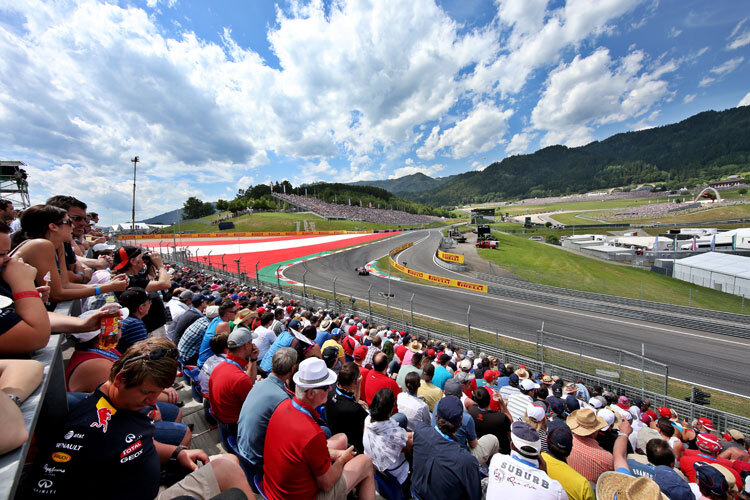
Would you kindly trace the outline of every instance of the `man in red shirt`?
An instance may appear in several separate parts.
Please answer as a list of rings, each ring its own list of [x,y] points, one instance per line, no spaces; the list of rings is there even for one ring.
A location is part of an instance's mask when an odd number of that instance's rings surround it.
[[[237,424],[242,406],[256,379],[258,349],[251,341],[257,336],[248,329],[243,327],[238,327],[230,334],[227,342],[228,352],[226,360],[215,367],[211,373],[209,380],[209,397],[212,413],[220,423],[224,424],[233,435],[237,436]]]
[[[388,363],[387,354],[379,352],[373,357],[373,368],[367,373],[365,388],[365,400],[369,406],[373,397],[381,388],[390,388],[396,398],[401,391],[395,380],[389,377],[386,373]],[[394,406],[394,412],[398,412],[397,407]]]
[[[685,450],[685,451],[679,463],[681,471],[687,476],[689,482],[696,483],[696,472],[694,464],[697,462],[716,463],[725,467],[734,475],[738,489],[742,489],[744,484],[739,473],[733,467],[731,461],[718,457],[721,447],[717,436],[707,433],[700,432],[695,440],[699,450]]]
[[[370,370],[363,366],[363,361],[367,355],[368,347],[361,345],[355,348],[353,352],[353,361],[359,368],[362,379],[360,386],[360,396],[363,397],[366,393],[366,387],[367,377],[370,371]]]
[[[267,430],[264,451],[264,469],[263,488],[266,497],[272,500],[305,500],[309,499],[326,500],[346,497],[356,487],[359,500],[375,499],[375,484],[371,459],[365,455],[356,455],[353,445],[347,448],[346,435],[338,434],[327,440],[319,422],[319,416],[314,409],[327,401],[329,389],[336,384],[337,377],[321,359],[312,357],[302,361],[297,372],[293,377],[296,386],[294,399],[281,402],[271,417]]]

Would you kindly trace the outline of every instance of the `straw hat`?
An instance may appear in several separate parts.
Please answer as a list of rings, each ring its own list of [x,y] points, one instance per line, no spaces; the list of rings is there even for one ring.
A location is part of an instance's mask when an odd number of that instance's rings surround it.
[[[521,380],[529,378],[529,374],[527,370],[524,368],[520,368],[514,372]]]
[[[572,412],[566,420],[566,422],[574,434],[584,437],[591,436],[608,425],[601,417],[596,416],[593,410],[589,409],[580,409]]]
[[[414,340],[408,344],[408,349],[413,352],[417,352],[421,351],[423,347],[421,343],[416,340]]]
[[[257,314],[249,309],[245,308],[237,312],[234,322],[236,326],[241,324],[248,319],[253,318],[257,316]]]
[[[619,472],[604,472],[599,478],[596,485],[596,496],[598,500],[616,500],[669,500],[667,496],[662,493],[657,483],[650,479],[643,477],[635,477],[620,473]]]

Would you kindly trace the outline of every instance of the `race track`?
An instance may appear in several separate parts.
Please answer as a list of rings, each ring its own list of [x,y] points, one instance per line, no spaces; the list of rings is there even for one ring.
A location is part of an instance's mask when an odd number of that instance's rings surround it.
[[[404,308],[408,316],[410,297],[415,294],[413,304],[415,313],[465,325],[467,308],[471,306],[471,327],[493,332],[498,329],[513,332],[514,337],[535,341],[535,333],[544,321],[546,331],[633,352],[640,352],[643,342],[647,357],[668,364],[670,377],[746,395],[750,376],[746,368],[750,340],[697,331],[490,295],[368,276],[359,276],[352,270],[387,254],[389,250],[409,241],[422,241],[398,256],[399,264],[407,263],[408,267],[448,277],[459,277],[433,263],[433,257],[440,236],[440,230],[424,230],[406,233],[359,248],[291,266],[284,271],[285,277],[301,282],[304,272],[307,286],[331,291],[333,278],[337,276],[336,289],[338,294],[354,297],[366,302],[368,286],[372,285],[372,302],[384,305],[388,289],[395,296],[389,301],[392,308]]]

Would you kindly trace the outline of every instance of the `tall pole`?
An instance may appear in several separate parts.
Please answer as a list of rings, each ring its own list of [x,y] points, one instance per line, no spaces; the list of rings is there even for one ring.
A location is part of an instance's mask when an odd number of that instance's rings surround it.
[[[410,309],[411,323],[411,327],[412,333],[414,330],[414,317],[413,304],[413,300],[415,296],[414,292],[410,299]]]
[[[337,308],[337,302],[336,285],[336,281],[338,277],[339,276],[335,276],[332,283],[333,287],[333,297],[334,305],[333,309],[336,310]]]
[[[260,289],[260,282],[259,278],[258,271],[259,260],[257,260],[255,265],[256,283],[257,288]]]
[[[140,161],[138,156],[134,156],[131,160],[134,166],[133,188],[132,203],[132,224],[131,228],[134,233],[135,231],[135,206],[136,184],[136,177],[137,163]]]

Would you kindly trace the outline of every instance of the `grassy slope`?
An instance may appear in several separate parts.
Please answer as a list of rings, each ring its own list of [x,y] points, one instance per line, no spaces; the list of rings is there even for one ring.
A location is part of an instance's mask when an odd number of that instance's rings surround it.
[[[614,264],[610,264],[569,252],[563,249],[519,237],[500,234],[496,234],[500,242],[499,248],[495,250],[477,249],[481,257],[532,281],[544,284],[613,295],[676,304],[740,313],[741,309],[741,298],[732,295],[697,286],[652,272]],[[643,295],[641,295],[641,285],[643,285]]]
[[[191,230],[200,233],[215,232],[233,232],[296,231],[296,221],[300,221],[300,230],[304,230],[303,221],[314,222],[316,230],[364,230],[397,228],[398,226],[383,224],[375,224],[366,222],[348,221],[328,221],[310,213],[291,213],[265,212],[228,219],[235,223],[235,228],[223,231],[219,231],[217,225],[210,224],[210,220],[214,220],[219,217],[216,215],[205,217],[195,222],[178,224],[178,231]],[[172,233],[173,226],[164,229],[164,233]],[[438,227],[443,223],[433,223],[428,227]]]

